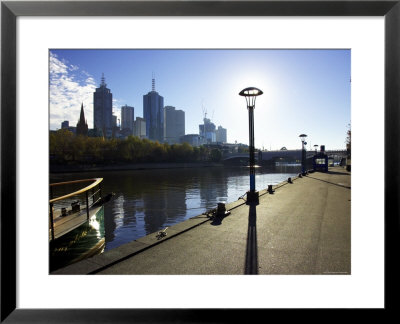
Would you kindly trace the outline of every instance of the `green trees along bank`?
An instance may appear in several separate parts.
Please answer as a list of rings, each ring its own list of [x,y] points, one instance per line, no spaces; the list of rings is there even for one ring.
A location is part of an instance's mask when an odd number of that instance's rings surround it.
[[[219,162],[222,155],[220,150],[216,148],[210,148],[206,146],[194,147],[187,143],[179,144],[171,144],[155,142],[145,139],[141,139],[134,136],[130,136],[125,139],[105,139],[101,137],[95,137],[77,136],[67,129],[62,129],[54,132],[50,132],[49,144],[50,148],[50,162],[53,164],[63,164],[96,163],[104,164],[117,163],[170,162],[202,162],[206,161]]]

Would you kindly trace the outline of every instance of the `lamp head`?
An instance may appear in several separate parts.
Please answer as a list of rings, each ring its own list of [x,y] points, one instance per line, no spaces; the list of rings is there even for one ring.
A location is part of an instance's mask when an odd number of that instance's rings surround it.
[[[300,135],[299,136],[302,142],[304,142],[306,137],[308,136],[306,134],[302,134]]]
[[[256,97],[263,94],[263,93],[260,89],[253,87],[249,87],[244,89],[239,93],[240,96],[244,96],[246,99],[247,107],[250,108],[254,108],[255,104]]]

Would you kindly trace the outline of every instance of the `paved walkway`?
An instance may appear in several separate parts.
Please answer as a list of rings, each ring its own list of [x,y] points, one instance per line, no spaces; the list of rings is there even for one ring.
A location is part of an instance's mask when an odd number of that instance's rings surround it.
[[[301,178],[296,178],[292,184],[286,182],[276,187],[273,195],[262,190],[259,205],[247,205],[240,201],[227,205],[227,209],[231,209],[231,214],[223,219],[209,220],[204,214],[167,229],[165,238],[158,240],[155,233],[118,248],[58,271],[58,273],[135,274],[351,274],[350,231],[351,177],[349,172],[341,167],[330,168],[330,173],[312,173]]]

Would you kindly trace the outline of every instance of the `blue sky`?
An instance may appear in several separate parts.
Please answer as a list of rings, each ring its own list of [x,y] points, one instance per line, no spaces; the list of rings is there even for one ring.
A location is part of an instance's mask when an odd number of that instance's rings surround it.
[[[257,98],[255,112],[255,144],[257,148],[278,149],[284,146],[291,150],[302,147],[298,136],[302,133],[308,134],[308,145],[324,144],[328,150],[345,148],[346,131],[350,122],[350,70],[350,50],[187,50],[98,50],[54,49],[50,51],[50,129],[60,129],[62,120],[69,120],[71,126],[75,126],[79,118],[80,105],[83,101],[89,128],[93,128],[93,91],[99,86],[102,73],[104,73],[107,85],[113,94],[113,105],[114,115],[120,116],[120,107],[126,104],[135,108],[135,116],[143,117],[143,96],[151,90],[152,73],[155,75],[156,90],[164,99],[164,105],[170,105],[185,111],[186,119],[186,134],[198,133],[204,110],[218,128],[219,125],[227,129],[228,142],[248,143],[248,114],[244,98],[237,94],[244,88],[253,86],[261,89],[265,93]]]

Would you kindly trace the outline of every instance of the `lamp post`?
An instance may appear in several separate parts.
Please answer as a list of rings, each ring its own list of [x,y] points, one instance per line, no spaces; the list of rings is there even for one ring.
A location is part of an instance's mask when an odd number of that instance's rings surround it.
[[[302,168],[302,173],[304,176],[305,172],[305,158],[306,156],[305,145],[308,143],[304,141],[307,136],[306,134],[302,134],[298,136],[300,137],[302,144],[302,160],[301,164]]]
[[[318,145],[315,144],[314,146],[315,150],[316,155],[317,153],[317,149]]]
[[[258,203],[259,199],[259,195],[255,188],[255,159],[254,154],[255,150],[254,145],[254,113],[256,97],[264,93],[259,89],[254,87],[249,87],[242,90],[239,95],[245,97],[249,116],[249,157],[250,179],[250,189],[247,193],[247,203]]]

